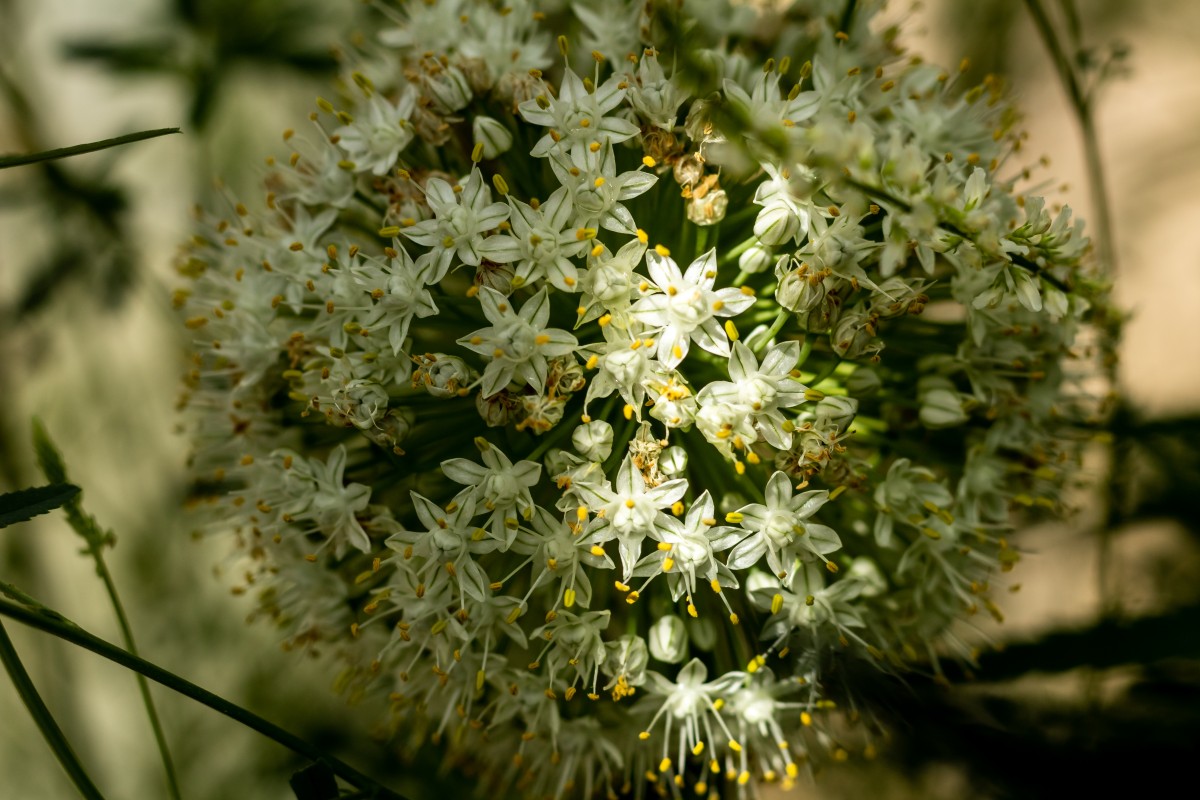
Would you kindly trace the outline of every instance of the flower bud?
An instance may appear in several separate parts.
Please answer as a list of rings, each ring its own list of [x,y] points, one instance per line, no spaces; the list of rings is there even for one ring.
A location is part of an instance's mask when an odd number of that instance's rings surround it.
[[[688,636],[683,621],[673,615],[668,615],[660,618],[651,626],[648,637],[650,654],[656,659],[668,663],[681,663],[688,651]]]
[[[421,382],[431,396],[442,398],[456,397],[459,389],[468,386],[477,377],[464,360],[458,357],[445,354],[433,354],[433,361],[422,370],[425,379]]]
[[[611,454],[614,434],[610,424],[602,420],[594,420],[575,429],[572,434],[572,443],[576,450],[586,459],[593,462],[602,462]]]
[[[936,388],[923,395],[919,414],[920,421],[928,428],[943,428],[952,427],[965,423],[968,419],[968,415],[964,411],[961,397],[957,392],[950,389]]]
[[[642,638],[635,635],[625,635],[616,641],[605,643],[606,655],[602,670],[614,679],[623,675],[629,685],[637,686],[644,682],[649,656],[646,643]]]
[[[520,401],[506,390],[502,390],[486,399],[480,391],[476,396],[476,409],[488,427],[503,427],[513,420]]]
[[[877,371],[869,366],[865,365],[859,365],[846,381],[846,390],[852,396],[858,397],[870,395],[879,390],[882,385],[882,381]]]
[[[859,595],[869,598],[878,596],[887,590],[887,583],[877,563],[872,558],[861,556],[854,559],[844,579],[857,581],[861,587]]]
[[[437,111],[444,113],[453,113],[463,108],[471,101],[473,94],[466,76],[457,67],[448,66],[435,74],[424,76],[425,95],[432,101]]]
[[[476,145],[482,144],[482,154],[485,159],[494,159],[510,149],[513,143],[513,137],[511,132],[503,123],[489,116],[480,115],[475,117],[472,123],[473,140]]]
[[[780,305],[801,315],[806,315],[821,304],[825,299],[827,292],[823,281],[819,281],[814,284],[806,276],[795,270],[783,274],[776,289],[775,296]]]
[[[738,261],[740,270],[749,273],[756,273],[764,271],[772,264],[773,258],[771,251],[760,244],[754,244],[741,254]]]
[[[716,189],[706,193],[702,197],[693,196],[686,206],[685,211],[688,220],[699,226],[709,226],[718,224],[724,219],[728,206],[728,198],[726,192],[722,189]]]
[[[764,246],[776,246],[795,238],[800,228],[800,219],[792,210],[785,205],[776,203],[768,206],[759,213],[755,221],[753,230],[755,235]]]
[[[883,343],[876,337],[871,316],[859,306],[841,315],[837,321],[831,339],[833,349],[846,359],[854,359],[882,350]]]
[[[688,464],[688,456],[686,450],[679,446],[671,446],[664,449],[659,457],[658,464],[660,471],[666,476],[680,476],[684,474]]]
[[[837,427],[840,433],[847,431],[858,411],[858,401],[852,397],[844,396],[827,396],[818,402],[816,409],[816,417],[819,423],[824,422]]]

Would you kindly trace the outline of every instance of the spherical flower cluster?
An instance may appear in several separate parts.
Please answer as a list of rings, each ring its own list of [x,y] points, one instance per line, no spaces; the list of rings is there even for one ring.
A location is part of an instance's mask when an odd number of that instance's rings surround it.
[[[872,19],[880,1],[583,0],[417,0],[382,6],[390,21],[349,55],[337,102],[320,100],[309,134],[286,132],[289,155],[272,162],[265,204],[205,214],[179,265],[191,283],[176,294],[196,347],[185,394],[197,473],[217,508],[208,527],[237,533],[245,585],[293,645],[335,652],[345,665],[338,684],[354,698],[380,704],[398,738],[436,741],[504,796],[581,797],[635,791],[751,794],[761,780],[790,784],[814,764],[873,749],[878,730],[869,708],[839,714],[854,698],[843,665],[857,659],[885,670],[940,671],[940,658],[973,658],[950,624],[982,607],[999,616],[990,585],[1018,559],[1007,539],[1022,508],[1056,510],[1079,456],[1070,426],[1090,413],[1088,347],[1075,343],[1089,309],[1080,227],[1016,188],[1020,135],[994,81],[967,88],[959,76],[910,57]]]

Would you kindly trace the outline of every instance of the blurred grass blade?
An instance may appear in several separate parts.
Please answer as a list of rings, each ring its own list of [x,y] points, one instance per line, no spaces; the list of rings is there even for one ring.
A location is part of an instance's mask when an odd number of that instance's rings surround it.
[[[82,797],[92,800],[103,800],[103,796],[90,778],[45,704],[20,660],[13,644],[2,624],[0,624],[0,657],[18,693],[37,725],[42,735]]]
[[[69,524],[87,543],[87,552],[94,560],[97,574],[103,582],[115,614],[126,649],[136,656],[138,651],[130,624],[117,590],[115,582],[103,556],[104,547],[113,545],[116,537],[100,525],[93,516],[84,512],[78,496],[67,500],[65,510]],[[140,693],[162,762],[169,796],[173,800],[181,800],[181,792],[174,764],[155,704],[145,677],[137,673],[136,677]],[[34,449],[43,472],[50,481],[63,482],[67,480],[65,463],[41,421],[35,417],[32,424]]]
[[[402,796],[371,779],[345,762],[238,705],[208,691],[165,669],[132,654],[86,631],[57,614],[51,614],[31,609],[23,605],[0,599],[0,614],[69,642],[149,678],[166,687],[206,706],[265,736],[314,762],[324,763],[342,780],[365,791],[377,800],[405,800]]]
[[[135,142],[181,132],[178,127],[149,130],[127,134],[109,139],[29,154],[9,155],[0,155],[0,169],[27,165],[99,151]]]
[[[79,487],[63,482],[57,482],[44,486],[30,488],[0,495],[0,528],[22,522],[60,507],[72,500],[80,491]]]

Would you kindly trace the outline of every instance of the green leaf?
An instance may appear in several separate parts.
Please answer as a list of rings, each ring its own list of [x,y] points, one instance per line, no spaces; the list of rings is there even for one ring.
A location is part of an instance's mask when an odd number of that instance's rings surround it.
[[[47,479],[55,483],[65,483],[67,479],[65,465],[61,455],[51,440],[42,422],[36,416],[32,422],[32,438],[37,459],[40,466]]]
[[[104,140],[29,154],[0,155],[0,169],[26,165],[83,154],[94,152],[134,142],[180,132],[180,128],[163,128],[132,133]]]
[[[0,528],[28,520],[38,515],[46,513],[60,507],[75,497],[80,491],[79,487],[65,483],[55,483],[44,486],[30,488],[0,495]]]
[[[37,691],[28,673],[21,662],[13,644],[4,628],[0,624],[0,661],[8,673],[16,690],[35,722],[43,737],[83,798],[87,800],[103,800],[103,796],[88,775],[65,736]]]

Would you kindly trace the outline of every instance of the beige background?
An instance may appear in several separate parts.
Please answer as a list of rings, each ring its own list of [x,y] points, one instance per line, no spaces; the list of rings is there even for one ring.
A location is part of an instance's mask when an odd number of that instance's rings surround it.
[[[179,136],[133,146],[115,162],[115,172],[131,190],[144,272],[132,295],[118,313],[99,312],[82,289],[64,289],[51,312],[0,339],[0,417],[18,447],[7,454],[29,484],[37,477],[25,444],[29,416],[40,415],[64,450],[74,480],[87,488],[86,507],[123,536],[112,560],[145,655],[197,682],[252,707],[296,712],[309,725],[325,713],[350,713],[320,690],[329,682],[326,670],[280,655],[270,630],[240,625],[248,606],[229,597],[209,572],[225,555],[220,542],[191,543],[177,520],[186,444],[173,432],[182,340],[168,301],[174,244],[186,235],[201,143]],[[1089,38],[1100,43],[1118,35],[1132,46],[1132,76],[1105,87],[1098,117],[1114,215],[1118,262],[1116,298],[1132,315],[1122,353],[1121,387],[1147,415],[1196,410],[1200,402],[1200,199],[1200,38],[1200,3],[1185,0],[1123,3],[1116,22],[1096,22],[1114,4],[1079,0]],[[95,139],[133,129],[177,124],[185,113],[178,86],[163,78],[128,84],[57,58],[57,41],[97,30],[132,29],[157,5],[149,0],[44,0],[0,5],[0,15],[22,9],[29,27],[19,50],[3,59],[37,90],[37,106],[47,115],[50,146]],[[128,673],[10,624],[6,626],[95,777],[115,798],[161,796],[153,745]],[[1016,638],[1094,617],[1099,603],[1095,550],[1086,507],[1074,524],[1028,531],[1022,541],[1033,553],[1019,568],[1024,589],[1006,604],[1009,621],[995,636]],[[284,754],[233,723],[160,691],[162,712],[191,796],[291,797],[285,785],[261,778]],[[0,577],[16,579],[89,629],[111,639],[117,635],[98,583],[60,518],[46,518],[0,536]],[[1050,195],[1090,217],[1077,128],[1032,27],[1023,21],[1012,38],[1009,76],[1030,132],[1028,159],[1048,154],[1056,186]],[[270,151],[280,130],[303,121],[314,87],[246,73],[227,103],[211,154],[237,146],[236,157],[212,159],[236,186],[253,187],[255,168],[237,157]],[[71,796],[69,786],[5,681],[0,683],[0,796],[28,798]],[[1124,533],[1116,541],[1118,595],[1131,611],[1153,610],[1164,601],[1147,575],[1167,567],[1194,579],[1180,532],[1162,526]],[[960,796],[963,784],[950,766],[905,779],[880,775],[853,761],[804,796],[860,797],[865,781],[886,781],[887,796]],[[941,0],[916,11],[895,3],[892,14],[911,17],[907,42],[931,60],[954,65],[964,53],[962,0]],[[0,300],[12,296],[28,255],[57,237],[73,235],[45,218],[5,206],[0,212]],[[1014,688],[1075,702],[1083,684],[1069,677]],[[0,152],[12,151],[11,124],[0,105]],[[12,187],[13,176],[0,174],[0,192]],[[289,694],[302,696],[304,708],[288,707]]]

